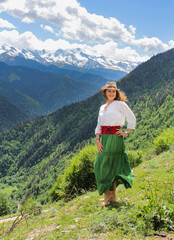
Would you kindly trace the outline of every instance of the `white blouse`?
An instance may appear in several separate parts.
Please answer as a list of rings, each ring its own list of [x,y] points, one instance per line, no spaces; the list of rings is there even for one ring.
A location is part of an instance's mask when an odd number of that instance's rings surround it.
[[[105,104],[101,106],[99,111],[98,120],[97,126],[95,130],[95,133],[101,134],[101,126],[123,126],[125,123],[125,118],[126,118],[128,123],[127,126],[128,129],[135,129],[136,121],[135,115],[133,113],[126,103],[122,101],[114,100],[107,108],[105,112],[104,106],[105,108]]]

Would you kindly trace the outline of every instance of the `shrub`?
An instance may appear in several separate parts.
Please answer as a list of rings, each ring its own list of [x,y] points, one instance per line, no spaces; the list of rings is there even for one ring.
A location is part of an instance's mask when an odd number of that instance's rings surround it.
[[[65,171],[63,174],[58,177],[57,181],[53,187],[50,192],[50,196],[52,201],[57,200],[57,198],[71,198],[85,191],[90,190],[96,188],[96,183],[93,165],[94,165],[95,158],[97,153],[97,149],[96,146],[86,146],[76,155],[72,158],[69,166]]]
[[[30,198],[26,200],[22,206],[21,204],[20,211],[21,213],[25,213],[25,214],[29,213],[33,213],[35,215],[39,215],[41,212],[42,208],[40,204],[32,198]]]
[[[172,128],[169,128],[163,131],[160,136],[156,137],[154,141],[154,145],[156,154],[160,154],[161,152],[169,150],[169,149],[173,142],[174,144],[174,127],[170,127]]]
[[[5,195],[1,192],[0,193],[0,216],[3,216],[9,214],[11,211],[9,205],[9,203]]]
[[[131,150],[133,151],[128,151],[129,160],[130,162],[131,168],[133,168],[139,165],[142,161],[142,155],[143,155],[142,151],[137,150],[135,151]]]

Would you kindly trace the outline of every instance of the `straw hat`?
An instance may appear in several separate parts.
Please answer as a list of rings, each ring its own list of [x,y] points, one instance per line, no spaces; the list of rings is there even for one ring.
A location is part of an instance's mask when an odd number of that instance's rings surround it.
[[[106,85],[101,88],[101,91],[103,91],[107,89],[119,90],[117,88],[117,86],[115,82],[107,82]]]

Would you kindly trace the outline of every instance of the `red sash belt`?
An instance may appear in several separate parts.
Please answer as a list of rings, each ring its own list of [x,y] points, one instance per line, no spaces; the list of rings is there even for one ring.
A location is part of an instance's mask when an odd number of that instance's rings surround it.
[[[115,134],[118,129],[120,129],[120,126],[101,126],[101,134]]]

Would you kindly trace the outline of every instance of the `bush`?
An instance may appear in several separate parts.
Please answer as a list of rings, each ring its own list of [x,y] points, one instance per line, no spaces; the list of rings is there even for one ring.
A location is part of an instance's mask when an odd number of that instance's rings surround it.
[[[154,143],[155,150],[156,154],[159,154],[163,152],[164,151],[170,150],[169,149],[173,142],[174,144],[174,127],[170,127],[172,128],[169,128],[163,131],[161,135],[155,138]]]
[[[90,190],[95,188],[96,190],[96,183],[94,171],[94,167],[93,167],[95,159],[97,153],[97,149],[96,146],[85,146],[79,153],[73,157],[69,166],[62,175],[59,176],[56,183],[50,191],[50,196],[52,201],[56,200],[59,198],[68,198],[70,199],[78,194],[82,193],[85,191]]]
[[[133,168],[137,166],[142,162],[142,158],[143,152],[138,150],[136,151],[131,150],[133,151],[128,151],[129,160],[130,162],[131,168]]]
[[[11,213],[10,206],[9,208],[9,203],[5,195],[1,192],[0,193],[0,216],[3,216]]]
[[[96,146],[87,146],[82,149],[79,153],[72,158],[69,166],[64,172],[62,175],[59,175],[56,182],[50,191],[49,194],[52,201],[55,201],[62,198],[70,199],[74,197],[79,194],[92,189],[96,189],[96,181],[94,171],[94,162],[97,154],[97,150]],[[130,163],[130,164],[132,168],[139,165],[142,161],[142,151],[130,151],[128,152]]]
[[[30,214],[28,213],[33,213],[33,215],[39,215],[41,212],[42,208],[40,204],[32,198],[30,198],[26,200],[22,206],[21,204],[20,211],[21,213]]]

